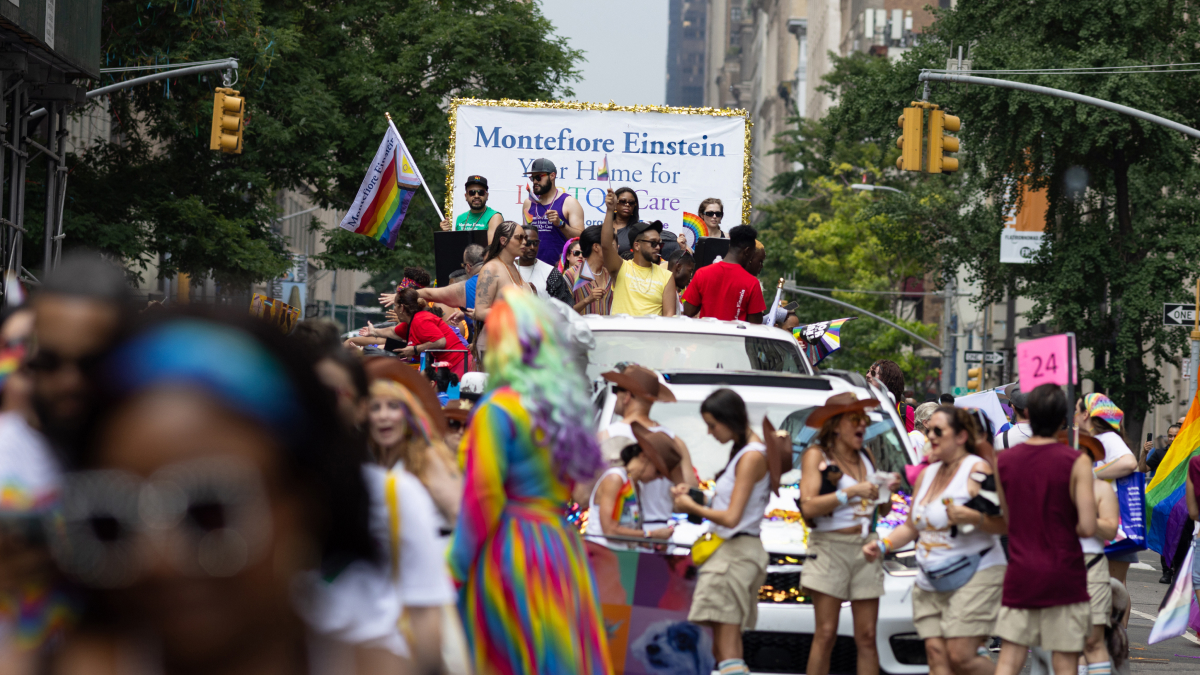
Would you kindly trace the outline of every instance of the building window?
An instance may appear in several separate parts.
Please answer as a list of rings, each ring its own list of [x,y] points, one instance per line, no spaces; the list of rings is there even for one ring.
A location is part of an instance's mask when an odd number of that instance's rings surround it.
[[[740,6],[735,6],[730,8],[730,16],[731,22],[740,22],[742,17],[742,10]],[[941,1],[945,2],[948,0],[943,0]]]

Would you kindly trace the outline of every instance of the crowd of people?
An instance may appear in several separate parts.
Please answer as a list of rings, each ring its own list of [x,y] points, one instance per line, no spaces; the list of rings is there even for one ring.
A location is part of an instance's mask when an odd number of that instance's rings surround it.
[[[765,255],[751,226],[730,228],[727,254],[698,271],[684,240],[666,263],[662,224],[639,221],[633,191],[608,191],[604,225],[573,228],[579,205],[555,189],[553,165],[538,159],[524,227],[486,208],[487,179],[468,179],[469,212],[454,225],[490,230],[490,245],[466,248],[459,282],[435,288],[425,271],[412,267],[394,293],[382,294],[396,326],[367,328],[346,342],[331,320],[305,319],[288,337],[263,321],[192,308],[135,310],[123,270],[93,255],[68,255],[27,303],[5,310],[0,327],[0,655],[7,672],[612,673],[607,634],[587,546],[665,553],[681,517],[710,525],[690,549],[697,572],[687,620],[711,630],[716,668],[724,675],[748,673],[741,635],[754,627],[769,557],[760,538],[766,506],[793,464],[793,437],[764,419],[759,427],[736,390],[718,388],[698,408],[709,436],[731,448],[723,469],[703,485],[681,432],[656,421],[654,405],[676,399],[660,373],[629,362],[602,374],[615,396],[614,422],[595,430],[582,349],[569,332],[572,312],[700,316],[759,321],[767,310],[757,278]],[[1058,386],[1006,390],[1014,426],[997,434],[986,415],[941,401],[909,402],[899,365],[879,360],[866,373],[887,401],[835,394],[806,416],[813,439],[800,453],[799,514],[811,532],[801,583],[815,610],[815,629],[805,673],[828,673],[843,604],[849,604],[860,673],[879,672],[876,634],[886,557],[911,545],[918,570],[912,601],[914,623],[935,674],[1020,673],[1029,647],[1043,649],[1059,675],[1084,665],[1089,675],[1106,675],[1122,663],[1129,553],[1104,554],[1120,523],[1111,481],[1158,464],[1149,446],[1136,456],[1125,439],[1123,412],[1103,393],[1088,394],[1072,405]],[[923,459],[901,476],[883,471],[864,440],[872,410],[893,407]],[[912,507],[904,523],[881,538],[874,525],[892,509],[888,494],[904,481],[912,485]],[[564,514],[573,500],[588,514],[581,532]],[[706,199],[701,212],[720,221],[720,201]],[[1187,497],[1193,519],[1199,515],[1190,474]],[[1079,428],[1078,451],[1064,430]],[[998,662],[987,652],[998,635]]]

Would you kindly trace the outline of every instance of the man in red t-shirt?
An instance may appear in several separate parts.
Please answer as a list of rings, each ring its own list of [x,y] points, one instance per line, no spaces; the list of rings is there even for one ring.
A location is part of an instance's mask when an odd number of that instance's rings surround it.
[[[762,290],[757,278],[748,272],[745,267],[752,259],[755,252],[757,233],[754,227],[743,225],[731,229],[729,233],[730,248],[723,260],[704,267],[696,272],[682,297],[684,314],[690,317],[710,317],[726,321],[739,320],[761,325],[765,305]]]

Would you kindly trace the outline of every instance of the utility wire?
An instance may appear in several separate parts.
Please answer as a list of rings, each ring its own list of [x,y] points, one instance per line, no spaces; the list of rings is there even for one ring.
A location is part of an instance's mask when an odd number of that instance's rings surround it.
[[[993,70],[975,69],[966,70],[948,69],[922,69],[928,72],[966,74],[994,74],[1093,75],[1176,73],[1198,72],[1199,68],[1178,68],[1170,66],[1198,66],[1200,63],[1182,63],[1180,64],[1160,64],[1141,66],[1093,67],[1085,67],[1054,69],[997,69]]]

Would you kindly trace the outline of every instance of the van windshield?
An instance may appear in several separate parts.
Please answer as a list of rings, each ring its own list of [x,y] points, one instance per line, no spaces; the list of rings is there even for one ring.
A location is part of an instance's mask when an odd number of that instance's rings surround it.
[[[621,362],[631,362],[656,370],[709,370],[716,369],[781,372],[804,374],[811,373],[797,344],[791,340],[692,333],[595,330],[596,347],[590,352],[587,373],[591,381]]]

